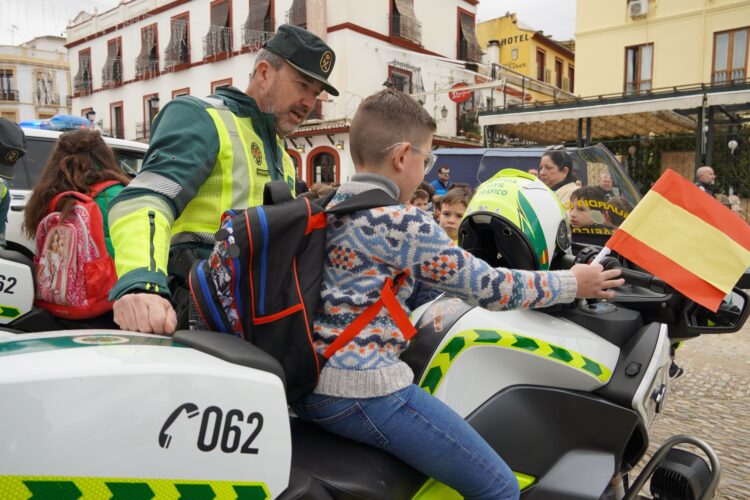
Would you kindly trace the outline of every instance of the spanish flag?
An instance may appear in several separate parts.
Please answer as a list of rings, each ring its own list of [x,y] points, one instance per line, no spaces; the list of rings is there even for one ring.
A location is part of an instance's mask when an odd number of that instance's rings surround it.
[[[732,289],[739,278],[750,265],[750,226],[742,219],[711,196],[672,170],[666,170],[607,243],[607,247],[662,279],[685,296],[715,312],[724,298]]]

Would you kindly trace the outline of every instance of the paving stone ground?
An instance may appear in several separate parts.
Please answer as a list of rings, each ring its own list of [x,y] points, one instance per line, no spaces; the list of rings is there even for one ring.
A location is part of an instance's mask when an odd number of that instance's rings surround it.
[[[720,458],[722,473],[717,499],[743,500],[750,499],[750,323],[737,333],[724,335],[704,335],[699,338],[686,342],[678,350],[677,361],[686,371],[685,375],[673,382],[665,411],[652,430],[649,456],[667,438],[676,434],[688,434],[701,438],[712,446]]]

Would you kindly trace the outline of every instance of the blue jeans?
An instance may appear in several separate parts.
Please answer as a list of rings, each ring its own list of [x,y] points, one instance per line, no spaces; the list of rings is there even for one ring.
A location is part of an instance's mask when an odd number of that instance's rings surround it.
[[[451,487],[468,499],[518,499],[520,495],[518,483],[509,467],[469,424],[445,404],[412,384],[408,387],[386,396],[362,399],[350,399],[314,394],[310,394],[293,406],[299,417],[313,422],[332,433],[385,450],[421,472]]]

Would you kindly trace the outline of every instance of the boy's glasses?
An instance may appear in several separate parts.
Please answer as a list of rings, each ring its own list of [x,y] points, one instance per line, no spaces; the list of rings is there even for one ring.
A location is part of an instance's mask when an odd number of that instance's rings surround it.
[[[411,148],[425,156],[424,163],[424,175],[428,174],[435,164],[437,160],[437,156],[431,152],[427,152],[407,142],[400,142],[392,145],[381,150],[380,152],[384,153],[394,148],[404,144],[409,144]]]

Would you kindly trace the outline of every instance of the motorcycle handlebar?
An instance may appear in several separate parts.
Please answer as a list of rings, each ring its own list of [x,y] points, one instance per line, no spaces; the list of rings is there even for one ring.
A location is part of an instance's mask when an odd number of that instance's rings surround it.
[[[657,293],[670,293],[675,290],[665,282],[651,274],[626,268],[622,268],[620,263],[616,258],[610,257],[606,257],[600,262],[606,270],[618,268],[621,270],[621,276],[627,284],[646,288]],[[594,258],[597,252],[583,252],[576,256],[564,256],[562,260],[562,268],[569,269],[574,265],[578,263],[590,263]]]

